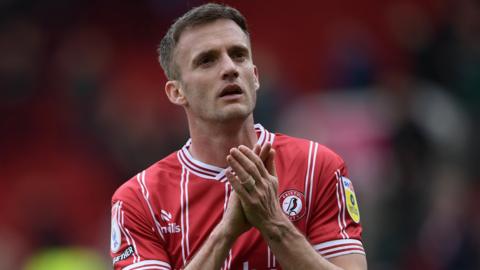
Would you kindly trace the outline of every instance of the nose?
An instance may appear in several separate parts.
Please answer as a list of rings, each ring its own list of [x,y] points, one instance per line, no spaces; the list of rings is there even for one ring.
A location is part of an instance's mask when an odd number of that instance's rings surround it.
[[[225,80],[232,81],[236,79],[239,75],[238,68],[236,64],[230,56],[226,55],[227,56],[223,57],[222,66],[222,79]]]

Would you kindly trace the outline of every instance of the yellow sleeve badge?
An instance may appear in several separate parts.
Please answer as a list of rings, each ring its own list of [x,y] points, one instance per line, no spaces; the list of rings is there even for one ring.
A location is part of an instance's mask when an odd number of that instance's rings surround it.
[[[354,222],[359,223],[360,219],[360,214],[357,201],[351,180],[343,176],[341,177],[344,189],[344,193],[347,209],[350,216]]]

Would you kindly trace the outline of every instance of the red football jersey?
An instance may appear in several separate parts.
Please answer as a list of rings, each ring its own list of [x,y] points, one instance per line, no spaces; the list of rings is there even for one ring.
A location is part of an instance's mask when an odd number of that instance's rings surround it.
[[[186,264],[199,249],[222,217],[226,208],[232,189],[225,176],[225,169],[206,164],[193,158],[189,152],[190,140],[182,149],[157,162],[122,185],[115,193],[112,200],[112,219],[111,252],[114,269],[134,270],[149,269],[179,269]],[[351,181],[346,177],[347,173],[343,160],[329,149],[314,142],[269,132],[257,123],[255,127],[260,145],[270,142],[276,151],[276,166],[279,183],[279,201],[284,212],[318,252],[326,258],[353,253],[365,254],[361,239],[361,228],[357,203]],[[281,269],[275,257],[257,229],[253,228],[236,239],[221,269]]]

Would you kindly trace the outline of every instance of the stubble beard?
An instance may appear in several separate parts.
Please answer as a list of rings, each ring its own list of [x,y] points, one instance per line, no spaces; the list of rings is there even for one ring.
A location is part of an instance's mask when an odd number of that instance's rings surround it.
[[[248,101],[241,102],[237,103],[224,105],[219,108],[218,107],[212,110],[207,109],[201,105],[197,104],[196,109],[190,108],[192,112],[196,111],[197,118],[203,122],[218,123],[226,123],[230,122],[237,121],[241,122],[247,119],[253,112],[256,105],[256,94],[255,91],[252,95],[248,95],[245,97]]]
[[[228,106],[231,108],[225,108],[224,110],[220,110],[213,113],[212,117],[209,117],[211,121],[223,123],[221,122],[243,121],[245,120],[252,114],[254,106],[255,105],[249,105],[241,104],[244,106],[240,106],[236,104],[237,105],[232,105]]]
[[[253,93],[253,95],[248,95],[245,97],[248,101],[244,103],[237,104],[233,104],[229,105],[225,108],[216,112],[217,116],[217,121],[221,122],[234,121],[242,121],[247,119],[253,112],[256,105],[256,93]]]

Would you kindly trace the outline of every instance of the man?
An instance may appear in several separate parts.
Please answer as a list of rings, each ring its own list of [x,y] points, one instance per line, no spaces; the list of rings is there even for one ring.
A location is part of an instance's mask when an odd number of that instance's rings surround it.
[[[164,87],[170,102],[185,108],[191,138],[182,149],[159,161],[121,186],[113,196],[111,253],[115,269],[314,269],[366,269],[366,260],[361,238],[358,209],[351,182],[345,177],[346,171],[343,161],[330,150],[314,142],[271,133],[253,121],[252,112],[256,102],[256,92],[259,88],[258,72],[252,61],[250,40],[244,17],[236,10],[223,5],[207,4],[189,11],[173,24],[161,42],[159,50],[161,63],[169,80]]]

